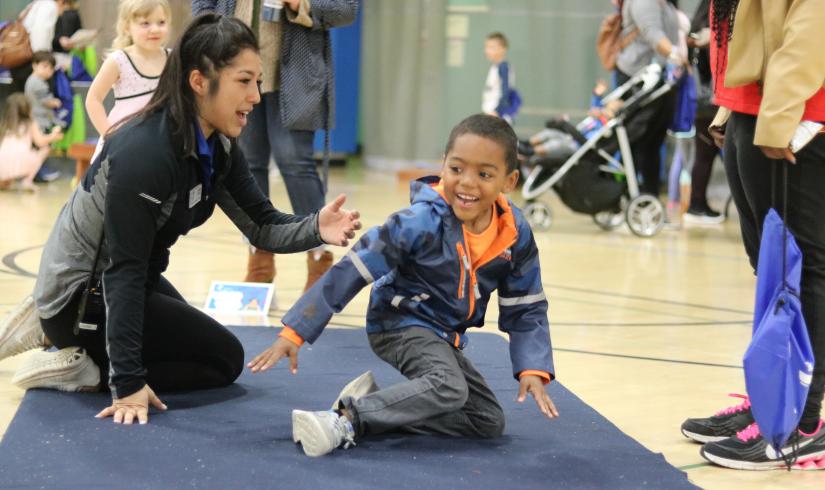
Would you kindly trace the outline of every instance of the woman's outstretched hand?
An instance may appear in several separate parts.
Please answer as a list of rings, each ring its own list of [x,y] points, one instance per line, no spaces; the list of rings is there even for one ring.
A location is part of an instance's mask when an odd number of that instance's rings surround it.
[[[136,418],[140,424],[146,424],[148,421],[149,404],[160,410],[166,410],[167,406],[159,399],[148,385],[144,385],[142,389],[128,396],[112,400],[112,405],[106,408],[96,415],[97,419],[112,416],[115,423],[132,424]]]
[[[328,244],[343,246],[348,246],[348,240],[355,237],[355,230],[361,229],[360,215],[358,211],[341,208],[346,200],[346,195],[341,194],[334,200],[326,205],[320,210],[318,219],[319,223],[319,229],[322,240]]]

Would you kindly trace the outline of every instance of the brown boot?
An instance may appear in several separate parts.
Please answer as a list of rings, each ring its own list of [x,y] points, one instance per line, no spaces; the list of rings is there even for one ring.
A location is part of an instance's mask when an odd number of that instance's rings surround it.
[[[274,280],[276,273],[274,258],[274,254],[264,250],[250,248],[248,260],[247,273],[244,282],[270,283]]]
[[[304,290],[306,292],[333,264],[333,254],[329,251],[324,251],[316,261],[315,251],[308,252],[307,264],[308,268],[307,281]]]

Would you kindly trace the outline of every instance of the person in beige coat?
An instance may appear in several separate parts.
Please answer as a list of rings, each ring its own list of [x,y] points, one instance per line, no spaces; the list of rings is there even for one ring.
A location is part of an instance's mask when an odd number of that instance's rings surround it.
[[[715,101],[721,108],[710,128],[717,142],[724,145],[724,161],[732,195],[738,211],[744,245],[752,267],[756,270],[763,221],[769,209],[774,208],[780,212],[801,249],[803,261],[799,295],[815,358],[809,392],[798,428],[780,451],[776,451],[766,442],[753,418],[749,400],[704,419],[688,419],[682,426],[683,435],[705,444],[701,451],[702,457],[720,466],[749,470],[790,468],[808,470],[825,469],[825,427],[820,417],[825,387],[825,221],[822,217],[825,209],[825,135],[811,131],[804,146],[795,137],[825,121],[825,0],[712,0],[711,15],[713,36],[711,63],[714,72]]]

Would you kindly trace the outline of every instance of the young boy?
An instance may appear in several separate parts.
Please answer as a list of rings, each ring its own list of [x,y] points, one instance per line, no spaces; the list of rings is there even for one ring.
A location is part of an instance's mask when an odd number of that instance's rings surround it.
[[[545,296],[542,287],[537,249],[530,228],[519,211],[503,194],[514,188],[518,178],[515,133],[503,119],[481,114],[467,117],[452,130],[446,147],[441,179],[430,177],[411,183],[411,206],[391,215],[383,225],[369,230],[340,262],[322,277],[283,317],[284,328],[275,344],[248,363],[253,372],[265,371],[287,355],[293,374],[297,369],[297,354],[303,341],[316,341],[334,312],[338,312],[364,287],[373,282],[366,325],[371,348],[382,359],[400,371],[409,380],[380,390],[376,387],[369,371],[343,389],[331,412],[293,411],[293,437],[310,457],[326,454],[341,446],[348,447],[364,436],[402,429],[406,432],[487,438],[500,436],[504,428],[504,412],[479,372],[461,352],[468,340],[465,332],[470,326],[482,326],[491,292],[499,290],[499,327],[509,334],[514,377],[519,380],[519,403],[531,393],[542,413],[550,419],[559,415],[544,387],[554,376]]]
[[[491,64],[487,77],[482,95],[482,110],[485,114],[496,115],[505,119],[508,123],[512,124],[520,103],[520,98],[514,88],[515,82],[515,75],[507,61],[508,43],[507,38],[501,32],[495,32],[488,35],[485,41],[484,52],[486,58]]]
[[[38,51],[33,54],[32,63],[32,73],[25,82],[25,94],[28,98],[32,106],[32,117],[42,131],[47,132],[58,123],[54,110],[60,108],[62,104],[51,92],[49,81],[54,74],[56,62],[52,53],[45,51]]]

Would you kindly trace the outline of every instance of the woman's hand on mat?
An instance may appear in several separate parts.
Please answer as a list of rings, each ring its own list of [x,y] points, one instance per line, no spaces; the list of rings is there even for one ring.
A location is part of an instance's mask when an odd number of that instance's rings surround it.
[[[558,412],[552,400],[547,393],[543,381],[539,376],[531,375],[521,377],[517,401],[522,404],[526,399],[528,393],[533,397],[540,411],[549,419],[555,418],[559,416]]]
[[[283,337],[279,337],[269,348],[257,356],[246,365],[254,373],[266,371],[278,363],[281,358],[285,357],[289,357],[290,371],[293,375],[297,373],[298,363],[298,354],[300,346],[289,340]]]
[[[142,389],[126,397],[113,399],[111,407],[106,408],[96,415],[97,419],[112,416],[115,423],[132,424],[136,417],[140,424],[146,424],[148,421],[149,404],[160,410],[166,410],[167,406],[159,399],[148,385],[144,385]]]
[[[355,237],[355,230],[361,229],[360,215],[358,211],[341,208],[347,198],[344,194],[340,194],[337,198],[325,206],[320,210],[318,219],[320,235],[323,241],[328,244],[343,246],[348,246],[348,240]]]

